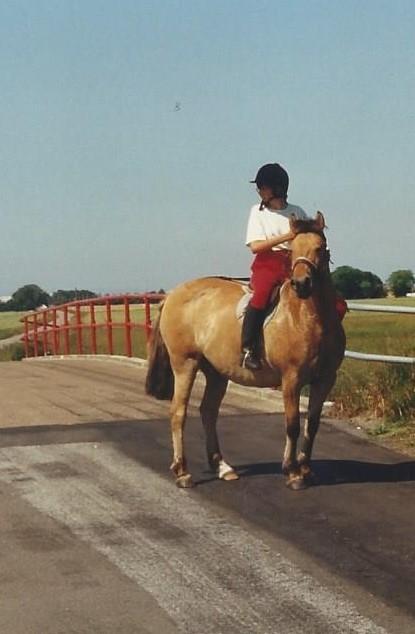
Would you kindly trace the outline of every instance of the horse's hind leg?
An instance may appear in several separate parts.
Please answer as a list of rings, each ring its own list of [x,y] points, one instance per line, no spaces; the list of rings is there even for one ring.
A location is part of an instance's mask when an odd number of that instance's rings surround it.
[[[313,475],[310,466],[311,457],[314,440],[318,431],[323,404],[327,396],[334,384],[336,379],[336,372],[324,375],[320,380],[311,384],[307,417],[304,428],[304,436],[301,450],[298,456],[298,461],[303,477],[312,481]]]
[[[190,395],[198,367],[198,361],[194,359],[176,359],[171,356],[172,367],[174,375],[174,394],[171,406],[171,425],[173,448],[173,461],[171,469],[175,475],[177,486],[184,488],[193,486],[191,475],[187,470],[186,458],[184,453],[183,438],[184,427]]]
[[[206,437],[206,443],[208,462],[213,471],[217,473],[219,478],[228,481],[235,480],[239,477],[233,469],[223,458],[220,450],[216,427],[219,409],[227,388],[228,379],[219,374],[212,366],[201,366],[206,378],[206,385],[204,395],[200,407],[200,411]]]

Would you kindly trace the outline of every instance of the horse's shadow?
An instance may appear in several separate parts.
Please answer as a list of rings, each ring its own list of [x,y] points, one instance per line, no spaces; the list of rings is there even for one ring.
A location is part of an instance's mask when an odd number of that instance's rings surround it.
[[[395,464],[379,463],[339,459],[341,460],[312,460],[312,468],[315,475],[315,484],[328,486],[342,484],[365,483],[410,482],[415,480],[415,461],[397,463]],[[236,466],[237,472],[243,477],[251,477],[269,475],[282,475],[281,462],[264,462],[266,463],[244,464]]]

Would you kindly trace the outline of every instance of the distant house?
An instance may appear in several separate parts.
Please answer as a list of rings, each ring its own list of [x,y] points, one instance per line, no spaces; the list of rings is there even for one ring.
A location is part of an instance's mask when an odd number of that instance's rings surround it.
[[[8,295],[9,296],[4,295],[6,296],[0,296],[0,303],[6,303],[12,299],[12,296]]]

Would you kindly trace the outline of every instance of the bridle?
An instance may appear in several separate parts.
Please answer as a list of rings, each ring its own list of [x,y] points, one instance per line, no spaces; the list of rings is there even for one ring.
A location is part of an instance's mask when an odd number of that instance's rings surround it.
[[[291,269],[291,274],[293,274],[295,268],[298,264],[303,263],[309,266],[311,271],[314,273],[318,273],[318,267],[313,261],[308,258],[304,256],[300,256],[296,258],[296,259],[293,263]]]
[[[320,265],[324,263],[328,264],[330,261],[330,251],[325,246],[324,258],[318,265],[310,259],[304,256],[300,256],[296,258],[291,267],[291,277],[294,273],[295,267],[299,264],[303,263],[309,267],[312,276],[316,276],[324,272],[324,265],[321,269]]]

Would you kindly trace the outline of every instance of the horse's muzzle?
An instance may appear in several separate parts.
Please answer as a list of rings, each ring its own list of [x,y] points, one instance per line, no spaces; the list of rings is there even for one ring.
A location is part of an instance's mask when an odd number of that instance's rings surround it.
[[[297,295],[300,299],[308,299],[312,293],[313,287],[312,276],[305,276],[301,278],[292,278],[290,283],[292,287],[295,291]]]

